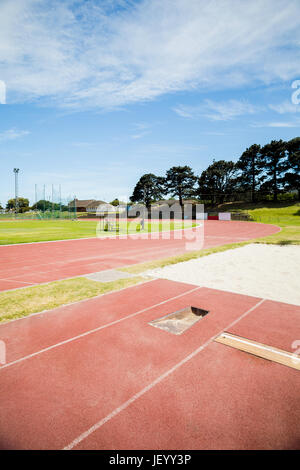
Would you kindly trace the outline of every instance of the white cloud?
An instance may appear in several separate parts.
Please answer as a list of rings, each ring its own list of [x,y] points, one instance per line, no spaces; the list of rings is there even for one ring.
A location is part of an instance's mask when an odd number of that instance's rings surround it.
[[[181,116],[187,118],[197,118],[202,116],[212,121],[225,121],[230,120],[243,115],[254,114],[261,110],[261,108],[253,105],[245,101],[233,100],[229,100],[225,102],[220,102],[209,100],[205,100],[203,104],[195,106],[190,106],[180,105],[175,108],[174,107],[174,111]]]
[[[9,129],[2,132],[0,132],[0,140],[1,142],[6,141],[15,140],[29,134],[30,133],[29,131],[13,129]]]
[[[298,78],[300,59],[300,0],[257,0],[251,3],[240,0],[207,1],[203,0],[143,0],[139,2],[128,0],[46,0],[1,0],[0,9],[0,77],[7,85],[8,100],[20,102],[30,100],[77,108],[88,107],[109,108],[152,99],[166,93],[185,90],[232,87],[255,82],[268,83]]]
[[[133,126],[136,132],[134,132],[136,133],[131,135],[131,138],[135,140],[138,139],[139,139],[151,133],[151,128],[153,125],[146,122],[137,122],[139,123],[135,123]]]
[[[252,127],[261,128],[267,127],[272,128],[299,128],[300,130],[300,120],[295,120],[297,121],[287,121],[277,122],[257,123],[253,124]]]
[[[72,142],[71,145],[75,147],[82,148],[90,148],[96,146],[97,144],[96,142],[92,142],[79,141],[75,142]]]
[[[292,102],[288,101],[284,101],[284,102],[277,104],[270,104],[269,107],[273,110],[280,114],[295,113],[300,112],[300,105],[293,104]]]
[[[0,104],[6,104],[6,85],[4,81],[0,80]]]
[[[208,131],[206,132],[202,132],[203,135],[214,136],[221,136],[228,135],[227,133],[223,132],[219,132],[215,131],[217,132],[212,131]]]
[[[148,131],[144,131],[136,134],[131,135],[131,138],[135,140],[138,139],[145,137],[147,134],[148,136],[150,132]]]

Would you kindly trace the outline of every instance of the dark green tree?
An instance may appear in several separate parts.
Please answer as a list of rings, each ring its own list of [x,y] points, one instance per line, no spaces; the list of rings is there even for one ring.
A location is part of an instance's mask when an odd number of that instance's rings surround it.
[[[168,193],[172,196],[178,197],[180,206],[183,207],[183,199],[189,198],[193,196],[195,191],[194,187],[197,180],[192,169],[188,166],[179,166],[170,168],[166,173],[165,182],[165,193],[168,194]]]
[[[263,163],[260,152],[261,148],[260,145],[254,144],[245,150],[237,162],[236,167],[239,172],[237,183],[240,187],[239,189],[243,191],[251,191],[251,198],[252,202],[255,202],[255,194],[260,185],[263,168]]]
[[[263,171],[264,181],[261,187],[261,190],[272,191],[274,201],[277,201],[279,192],[283,189],[285,179],[284,174],[287,169],[288,165],[286,151],[286,142],[280,140],[278,141],[274,140],[267,144],[261,149],[261,153],[263,165]]]
[[[286,143],[287,156],[288,170],[285,174],[284,181],[286,187],[290,190],[298,190],[298,199],[300,202],[300,137],[297,137]]]
[[[29,200],[26,198],[18,197],[18,208],[20,212],[24,212],[28,210],[29,210]],[[6,209],[16,209],[16,202],[15,198],[11,198],[13,199],[9,199],[6,205]]]
[[[115,198],[117,199],[115,199],[109,203],[111,204],[111,205],[115,207],[120,205],[120,203],[119,199]]]
[[[133,202],[137,202],[142,203],[149,209],[152,201],[153,202],[157,200],[161,199],[164,193],[164,179],[153,174],[149,173],[150,174],[145,174],[140,178],[135,187],[132,195],[129,199]]]
[[[207,169],[203,171],[198,181],[199,186],[197,192],[198,196],[202,199],[209,199],[213,203],[224,203],[225,195],[232,193],[236,188],[237,180],[236,176],[237,170],[235,163],[231,161],[220,160],[218,161],[213,160],[213,162]]]
[[[47,200],[40,200],[36,202],[32,207],[33,210],[48,211],[54,210],[56,211],[65,208],[66,206],[61,207],[59,203],[52,203],[51,201]]]

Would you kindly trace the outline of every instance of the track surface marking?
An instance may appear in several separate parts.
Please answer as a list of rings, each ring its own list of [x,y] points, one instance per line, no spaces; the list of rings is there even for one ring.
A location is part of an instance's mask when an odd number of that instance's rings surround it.
[[[20,361],[0,369],[1,396],[0,409],[0,448],[5,449],[59,449],[63,448],[86,449],[147,449],[262,448],[297,448],[300,433],[299,372],[252,356],[211,341],[224,330],[230,333],[247,329],[247,338],[281,348],[295,339],[299,331],[299,307],[160,279],[150,282],[27,318],[0,326],[0,338],[7,344],[7,362]],[[208,314],[182,335],[174,335],[148,325],[150,321],[190,305],[210,310]],[[275,305],[274,329],[269,328]],[[287,321],[290,325],[285,336],[284,331]]]
[[[8,290],[82,275],[120,267],[182,254],[187,251],[187,244],[194,240],[187,239],[189,235],[194,234],[203,228],[196,229],[186,229],[180,239],[181,231],[176,231],[165,234],[154,233],[155,238],[147,238],[147,233],[137,237],[119,238],[111,239],[107,238],[99,239],[95,238],[18,245],[0,246],[0,291]],[[204,243],[195,245],[192,249],[194,250],[242,241],[270,235],[279,231],[279,227],[251,222],[225,221],[204,221]]]

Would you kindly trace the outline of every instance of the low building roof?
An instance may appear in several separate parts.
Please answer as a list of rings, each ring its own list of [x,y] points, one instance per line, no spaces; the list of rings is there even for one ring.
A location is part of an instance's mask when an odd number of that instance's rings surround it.
[[[89,208],[97,208],[99,205],[106,204],[106,202],[101,200],[93,200],[87,204],[86,206],[87,210]]]
[[[86,207],[91,203],[95,201],[94,199],[84,200],[75,199],[76,205],[78,207]],[[73,200],[71,201],[70,201],[68,205],[71,206],[71,205],[74,206],[74,200]]]

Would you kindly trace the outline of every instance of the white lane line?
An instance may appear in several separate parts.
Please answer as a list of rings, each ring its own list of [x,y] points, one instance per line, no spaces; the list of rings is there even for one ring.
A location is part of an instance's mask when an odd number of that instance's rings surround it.
[[[15,282],[25,284],[33,285],[33,283],[25,281],[20,281],[13,279],[0,278],[0,281],[13,282]],[[38,283],[34,283],[35,285]],[[2,291],[0,292],[4,292],[6,291]],[[11,290],[13,290],[12,288]]]
[[[232,240],[232,236],[223,236],[211,235],[207,235],[206,238],[209,239],[215,238],[219,239]],[[237,241],[238,240],[244,240],[248,241],[250,240],[249,237],[238,237]],[[236,243],[238,243],[238,241],[233,242]]]
[[[164,304],[173,300],[175,300],[183,296],[191,293],[202,288],[198,286],[186,292],[173,297],[141,310],[133,313],[122,318],[88,331],[76,336],[60,342],[38,351],[29,355],[23,357],[11,362],[7,363],[0,367],[0,371],[5,368],[9,367],[46,352],[55,348],[69,343],[76,340],[94,333],[106,328],[114,325],[131,318],[151,309]]]
[[[216,338],[226,330],[232,327],[242,319],[253,311],[263,303],[266,299],[261,299],[261,300],[235,320],[228,325],[223,329],[209,339],[202,345],[179,362],[148,385],[134,395],[120,406],[116,408],[109,414],[91,427],[86,431],[73,440],[71,443],[66,446],[63,450],[71,450],[90,435],[97,430],[114,417],[129,406],[154,387],[183,365],[189,361],[193,358],[210,344]]]

